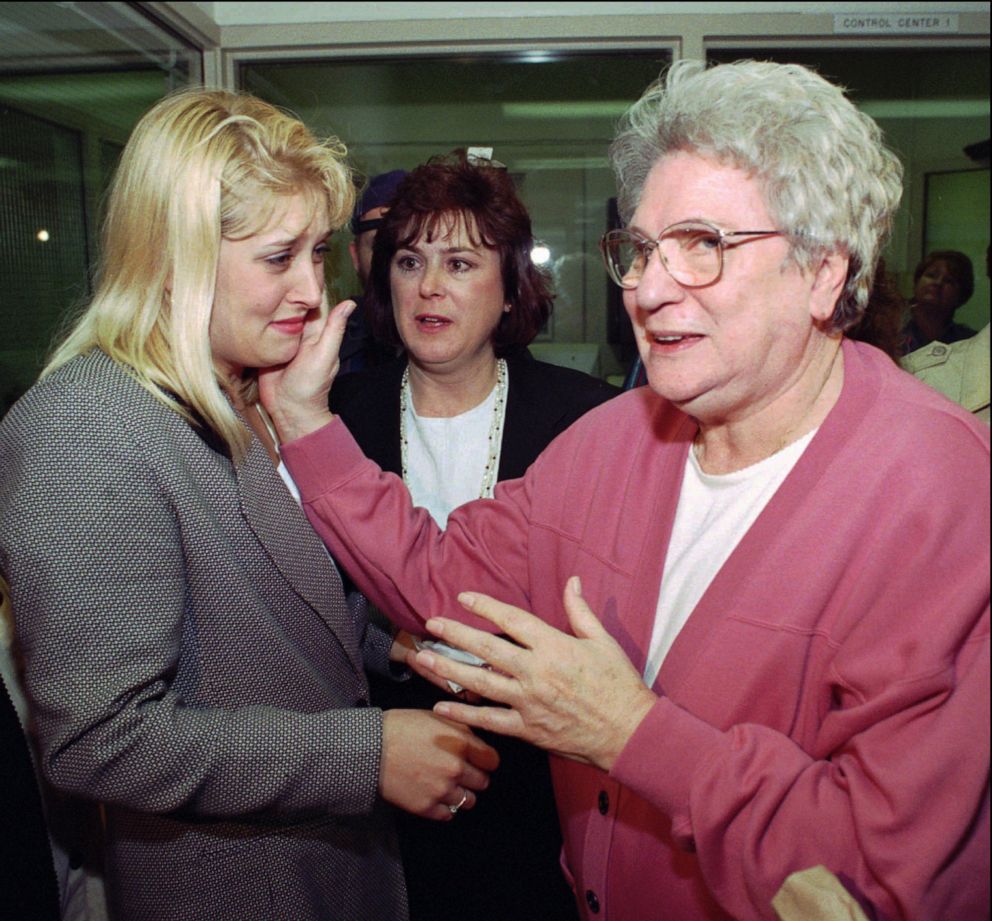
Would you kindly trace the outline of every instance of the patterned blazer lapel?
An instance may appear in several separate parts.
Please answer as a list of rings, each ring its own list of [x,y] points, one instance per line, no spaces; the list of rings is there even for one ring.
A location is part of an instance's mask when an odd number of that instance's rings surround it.
[[[279,570],[298,595],[322,617],[344,648],[357,672],[363,671],[360,631],[345,600],[340,575],[320,540],[310,526],[303,512],[289,493],[260,441],[253,437],[247,455],[237,467],[236,472],[240,504],[246,521]]]

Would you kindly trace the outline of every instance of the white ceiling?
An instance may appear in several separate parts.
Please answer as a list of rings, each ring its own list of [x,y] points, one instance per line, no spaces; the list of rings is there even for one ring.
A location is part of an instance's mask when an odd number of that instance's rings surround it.
[[[956,13],[974,12],[988,13],[988,2],[878,2],[732,2],[681,0],[674,2],[611,2],[607,4],[583,2],[491,2],[474,4],[462,2],[362,2],[239,2],[233,0],[198,0],[195,5],[220,26],[359,21],[391,21],[421,19],[445,19],[605,15],[611,18],[620,15],[709,15],[733,13],[790,13],[829,14],[845,12]]]

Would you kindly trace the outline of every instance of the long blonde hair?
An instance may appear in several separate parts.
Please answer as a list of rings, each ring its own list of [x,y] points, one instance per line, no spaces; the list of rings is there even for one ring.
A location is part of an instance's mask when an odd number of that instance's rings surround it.
[[[97,346],[126,368],[159,399],[189,418],[194,412],[224,439],[236,460],[246,450],[249,436],[221,389],[212,361],[209,332],[221,238],[240,239],[261,231],[285,198],[299,193],[337,229],[350,217],[355,192],[344,146],[334,137],[319,141],[298,119],[255,97],[216,90],[186,90],[162,99],[139,121],[126,146],[112,184],[102,232],[102,250],[94,298],[49,361],[42,376]]]

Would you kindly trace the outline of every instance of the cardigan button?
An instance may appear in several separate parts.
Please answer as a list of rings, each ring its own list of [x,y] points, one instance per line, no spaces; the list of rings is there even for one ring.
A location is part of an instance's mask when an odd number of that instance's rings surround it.
[[[600,903],[598,898],[593,890],[589,889],[585,894],[586,901],[590,911],[594,914],[598,914],[600,910]]]
[[[605,816],[609,811],[609,796],[605,790],[601,790],[598,795],[598,808],[600,813]]]

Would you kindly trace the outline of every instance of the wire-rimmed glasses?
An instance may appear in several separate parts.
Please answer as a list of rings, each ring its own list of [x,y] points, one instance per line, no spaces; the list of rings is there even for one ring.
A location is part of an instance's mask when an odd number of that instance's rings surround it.
[[[675,281],[687,287],[699,287],[707,285],[719,278],[722,271],[724,249],[732,245],[727,243],[728,238],[744,236],[763,237],[783,235],[781,230],[749,230],[725,231],[702,221],[685,221],[668,226],[654,241],[635,231],[626,229],[608,231],[599,242],[607,271],[613,281],[622,288],[632,289],[637,287],[653,251],[657,250],[663,266]]]

